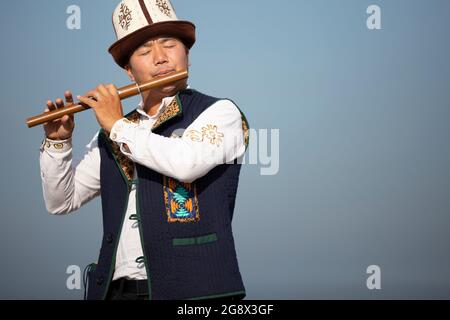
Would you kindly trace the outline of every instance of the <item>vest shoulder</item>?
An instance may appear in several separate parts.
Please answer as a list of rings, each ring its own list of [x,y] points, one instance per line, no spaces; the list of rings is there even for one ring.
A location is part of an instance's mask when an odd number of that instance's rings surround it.
[[[186,103],[193,104],[210,105],[220,100],[223,100],[223,98],[220,98],[209,95],[201,92],[194,89],[187,89],[181,92],[180,91],[179,97],[181,101]]]

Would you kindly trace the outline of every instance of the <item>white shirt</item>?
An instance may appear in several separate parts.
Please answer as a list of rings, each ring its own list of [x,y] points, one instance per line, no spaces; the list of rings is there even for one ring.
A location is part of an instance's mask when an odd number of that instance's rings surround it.
[[[120,145],[121,151],[133,161],[165,175],[184,182],[192,182],[205,175],[217,165],[230,162],[242,156],[245,152],[244,134],[242,126],[242,117],[238,108],[230,100],[220,100],[201,113],[183,133],[177,131],[179,137],[169,138],[152,133],[151,128],[165,107],[173,101],[174,97],[168,97],[163,99],[155,116],[150,116],[143,110],[141,101],[137,109],[140,114],[140,122],[136,124],[123,119],[116,122],[111,130],[110,138]],[[46,139],[40,149],[40,163],[44,200],[48,211],[56,215],[67,214],[76,210],[100,194],[100,151],[98,147],[98,132],[88,144],[82,158],[72,161],[72,147],[71,140],[57,141]],[[123,277],[130,279],[147,279],[145,267],[142,263],[138,264],[135,260],[143,254],[137,222],[129,219],[131,215],[136,214],[136,193],[134,185],[129,195],[128,205],[117,250],[113,280]]]

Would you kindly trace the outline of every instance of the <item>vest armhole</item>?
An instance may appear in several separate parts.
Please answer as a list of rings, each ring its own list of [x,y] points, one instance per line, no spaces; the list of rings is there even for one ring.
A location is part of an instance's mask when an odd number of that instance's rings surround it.
[[[227,100],[233,103],[239,111],[241,115],[242,119],[242,127],[244,135],[245,151],[246,151],[249,145],[249,130],[250,128],[249,123],[245,115],[241,109],[233,100],[229,99],[220,99],[223,100]]]

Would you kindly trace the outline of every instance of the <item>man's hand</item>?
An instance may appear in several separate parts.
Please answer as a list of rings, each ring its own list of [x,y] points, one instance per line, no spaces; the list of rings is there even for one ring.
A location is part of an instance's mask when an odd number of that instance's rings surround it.
[[[123,114],[122,105],[119,96],[117,92],[117,89],[114,84],[104,85],[101,84],[95,89],[88,92],[83,96],[77,96],[78,99],[93,109],[96,115],[97,120],[100,125],[106,132],[110,132],[115,122],[123,118]]]
[[[51,121],[44,124],[44,129],[46,137],[53,140],[65,140],[71,138],[75,125],[74,118],[74,114],[70,115],[66,115],[62,118]],[[47,105],[44,112],[48,112],[55,109],[64,107],[64,103],[62,99],[58,98],[55,103],[50,100],[47,101]],[[65,91],[66,106],[73,103],[72,93],[69,91]]]

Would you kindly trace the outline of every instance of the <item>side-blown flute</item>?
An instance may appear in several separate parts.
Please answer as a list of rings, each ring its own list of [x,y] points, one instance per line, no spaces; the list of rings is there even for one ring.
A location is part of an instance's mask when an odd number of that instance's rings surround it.
[[[188,77],[188,70],[178,72],[156,79],[145,82],[139,85],[136,83],[118,89],[117,91],[121,101],[122,100],[139,94],[142,92],[159,87],[184,79]],[[70,104],[64,107],[58,108],[27,119],[26,123],[29,128],[49,122],[61,118],[66,115],[77,113],[91,108],[83,103],[79,102],[75,104]]]

